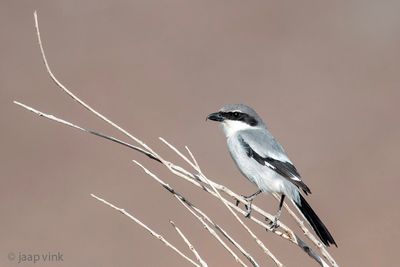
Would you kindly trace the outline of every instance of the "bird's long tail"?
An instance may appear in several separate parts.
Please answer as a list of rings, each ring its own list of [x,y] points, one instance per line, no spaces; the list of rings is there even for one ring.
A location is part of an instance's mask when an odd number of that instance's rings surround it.
[[[306,201],[302,195],[300,193],[300,203],[295,202],[296,205],[300,211],[310,224],[320,239],[326,246],[330,246],[330,244],[334,244],[337,248],[337,245],[331,234],[323,223],[311,207]]]

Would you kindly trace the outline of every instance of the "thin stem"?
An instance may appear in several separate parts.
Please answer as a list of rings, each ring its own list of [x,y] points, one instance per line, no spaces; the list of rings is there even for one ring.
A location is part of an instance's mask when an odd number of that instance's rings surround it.
[[[200,266],[188,257],[173,245],[169,242],[161,235],[157,233],[145,224],[123,209],[118,207],[103,199],[93,194],[91,194],[92,197],[105,204],[121,213],[145,229],[153,236],[159,240],[183,258],[195,266]]]
[[[87,129],[72,123],[59,118],[53,115],[44,113],[17,101],[13,101],[15,104],[23,108],[40,116],[56,122],[79,130],[111,141],[127,147],[137,151],[144,154],[154,160],[161,162],[158,158],[154,157],[155,156],[151,153],[141,148],[128,143],[111,136],[109,136],[93,130]]]
[[[238,263],[242,266],[247,266],[230,248],[218,235],[204,220],[200,215],[196,213],[193,209],[198,209],[182,195],[174,190],[170,185],[166,183],[153,173],[137,161],[133,160],[133,162],[143,169],[144,172],[159,183],[167,190],[174,195],[179,202],[193,215],[201,222],[203,226],[221,245],[230,253],[237,263]]]
[[[201,257],[197,251],[187,238],[182,232],[175,224],[173,221],[170,221],[170,222],[173,227],[181,237],[184,241],[195,256],[196,258],[199,262],[202,267],[206,267],[208,266],[207,264]]]
[[[43,47],[38,20],[37,11],[34,11],[34,18],[36,31],[39,45],[43,61],[45,65],[47,71],[54,83],[68,95],[77,102],[85,108],[109,124],[113,127],[121,132],[139,144],[149,152],[156,158],[161,158],[153,150],[142,141],[134,136],[124,129],[94,109],[64,86],[55,76],[52,71],[48,63],[45,52]]]

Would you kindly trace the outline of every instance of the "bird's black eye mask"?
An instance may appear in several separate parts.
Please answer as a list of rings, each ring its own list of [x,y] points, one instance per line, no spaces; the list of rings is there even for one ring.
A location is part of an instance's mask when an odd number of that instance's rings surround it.
[[[218,113],[225,119],[230,120],[232,120],[241,121],[251,126],[257,126],[258,123],[256,119],[248,114],[236,111],[232,112],[222,112],[222,111]]]

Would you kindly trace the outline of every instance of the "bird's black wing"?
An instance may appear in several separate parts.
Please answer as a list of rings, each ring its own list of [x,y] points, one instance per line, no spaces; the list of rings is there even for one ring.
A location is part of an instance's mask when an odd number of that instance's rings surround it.
[[[248,157],[252,158],[260,164],[268,167],[273,170],[284,178],[291,182],[295,185],[303,190],[307,194],[311,192],[307,185],[300,179],[301,177],[294,165],[291,162],[278,160],[268,156],[264,157],[260,155],[239,135],[239,140],[246,152]]]

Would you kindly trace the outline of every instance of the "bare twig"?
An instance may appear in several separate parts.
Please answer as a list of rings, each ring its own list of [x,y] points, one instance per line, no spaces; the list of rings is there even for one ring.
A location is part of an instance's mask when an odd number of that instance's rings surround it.
[[[144,172],[163,186],[167,190],[174,195],[177,199],[185,208],[201,222],[203,226],[221,245],[230,253],[237,263],[238,263],[242,266],[247,266],[231,249],[218,235],[204,220],[199,214],[204,214],[190,202],[184,197],[173,189],[170,185],[166,183],[153,173],[137,161],[133,160],[133,162],[143,169]],[[250,256],[251,257],[247,257],[252,263],[256,261],[252,261],[249,259],[254,259]],[[238,244],[235,240],[233,244]],[[246,252],[243,252],[247,255],[250,255]],[[258,266],[257,262],[255,266]]]
[[[93,194],[91,194],[91,196],[101,202],[118,211],[132,220],[142,227],[146,229],[151,235],[155,237],[183,258],[192,264],[196,266],[200,266],[188,257],[178,249],[170,243],[161,235],[157,233],[150,228],[139,220],[123,209],[118,207],[99,197]]]
[[[170,221],[170,222],[173,227],[181,237],[187,245],[189,248],[193,253],[198,261],[202,267],[206,267],[208,266],[207,264],[201,257],[197,251],[187,238],[182,232],[175,224],[173,221]]]
[[[99,137],[104,138],[132,149],[144,154],[152,159],[157,160],[155,161],[161,162],[158,158],[154,157],[153,154],[139,147],[135,146],[123,141],[111,136],[105,135],[99,132],[84,128],[72,123],[56,117],[52,115],[44,113],[17,101],[13,101],[15,104],[20,106],[40,116],[56,122],[82,131],[91,134],[95,135]]]
[[[255,260],[252,255],[251,255],[232,237],[222,228],[208,217],[208,216],[199,209],[193,206],[192,205],[193,210],[203,217],[203,219],[209,223],[231,242],[235,247],[239,249],[239,250],[250,262],[254,267],[258,267],[260,266]]]
[[[247,266],[240,258],[221,238],[216,232],[213,228],[208,225],[203,218],[192,209],[190,207],[183,199],[179,198],[178,197],[178,201],[194,216],[200,221],[203,226],[219,243],[228,251],[238,264],[239,264],[244,267],[248,267]]]
[[[106,117],[94,109],[74,94],[69,90],[56,78],[51,69],[48,63],[44,50],[41,38],[38,20],[37,11],[34,11],[34,18],[36,31],[39,45],[42,56],[42,58],[48,73],[55,84],[73,99],[85,108],[118,130],[145,148],[148,152],[152,153],[155,158],[160,158],[154,151],[143,142],[139,139],[135,137],[118,125],[110,120]]]

